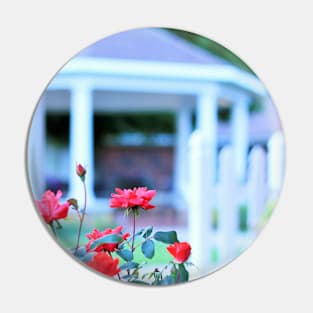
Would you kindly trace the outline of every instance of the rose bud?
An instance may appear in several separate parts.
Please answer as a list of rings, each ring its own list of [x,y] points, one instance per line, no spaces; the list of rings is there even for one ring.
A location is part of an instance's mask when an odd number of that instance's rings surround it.
[[[79,163],[76,167],[76,172],[79,177],[80,177],[83,181],[86,173],[86,169]]]

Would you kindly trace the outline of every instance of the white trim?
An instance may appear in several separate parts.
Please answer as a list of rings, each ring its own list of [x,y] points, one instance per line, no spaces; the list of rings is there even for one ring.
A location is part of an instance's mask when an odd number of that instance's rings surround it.
[[[177,91],[182,92],[186,85],[193,84],[189,88],[189,92],[199,92],[198,86],[204,86],[209,82],[215,82],[233,85],[258,95],[266,95],[267,93],[263,83],[256,77],[233,66],[223,65],[211,65],[165,62],[152,62],[135,60],[113,59],[101,59],[86,57],[76,57],[67,63],[58,73],[51,82],[47,89],[55,88],[63,82],[65,88],[68,81],[63,79],[79,75],[81,80],[83,76],[97,82],[97,76],[102,79],[108,77],[104,85],[115,89],[119,87],[120,90],[127,88],[124,84],[127,82],[130,86],[139,86],[145,81],[149,81],[151,86],[164,85],[157,88],[164,93],[164,86],[171,85],[173,90],[175,85],[181,85]],[[118,78],[118,86],[116,86],[117,81],[113,78]],[[99,82],[95,84],[99,87]],[[140,91],[144,91],[144,86]],[[193,89],[196,85],[198,88]],[[111,80],[112,83],[108,85]]]

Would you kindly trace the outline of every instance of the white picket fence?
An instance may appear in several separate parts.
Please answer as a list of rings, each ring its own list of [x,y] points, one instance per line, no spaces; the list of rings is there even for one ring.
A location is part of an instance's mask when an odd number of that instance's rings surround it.
[[[189,215],[188,219],[189,239],[193,247],[192,262],[205,272],[213,271],[215,267],[228,262],[249,246],[261,229],[264,215],[270,203],[276,203],[282,185],[284,166],[284,141],[282,133],[278,132],[272,135],[268,140],[266,152],[263,147],[256,145],[250,151],[246,161],[246,180],[238,181],[235,174],[235,166],[236,162],[234,150],[231,145],[224,146],[217,156],[218,164],[212,164],[210,160],[215,160],[216,147],[198,130],[191,135],[189,151],[189,180],[187,184]],[[241,231],[239,225],[239,210],[242,205],[246,206],[247,220],[247,227],[246,231]],[[218,226],[214,229],[212,221],[214,214],[218,216]],[[217,166],[216,176],[209,173],[213,166]]]

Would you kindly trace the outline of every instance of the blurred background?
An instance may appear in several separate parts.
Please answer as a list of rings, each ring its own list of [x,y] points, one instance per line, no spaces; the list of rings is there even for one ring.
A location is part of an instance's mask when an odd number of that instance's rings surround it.
[[[284,140],[279,119],[273,103],[263,84],[245,64],[231,52],[215,42],[196,34],[172,29],[146,28],[123,32],[101,40],[83,50],[68,62],[54,77],[42,95],[35,111],[29,133],[27,158],[30,187],[35,199],[39,199],[45,190],[62,190],[64,199],[77,198],[81,205],[83,192],[81,183],[75,172],[75,167],[78,162],[86,166],[87,174],[88,205],[85,232],[97,227],[101,229],[121,224],[128,232],[131,228],[128,219],[118,210],[109,208],[108,200],[115,187],[128,188],[143,186],[157,190],[157,195],[153,203],[158,207],[148,212],[143,212],[138,221],[138,227],[152,225],[159,230],[177,229],[179,240],[188,241],[192,244],[192,261],[198,267],[191,270],[193,279],[215,270],[237,256],[250,245],[270,216],[280,194],[284,171]],[[74,214],[62,223],[64,228],[58,232],[63,245],[68,249],[74,246],[77,221]],[[171,259],[164,246],[160,243],[158,256],[150,261],[154,267]]]

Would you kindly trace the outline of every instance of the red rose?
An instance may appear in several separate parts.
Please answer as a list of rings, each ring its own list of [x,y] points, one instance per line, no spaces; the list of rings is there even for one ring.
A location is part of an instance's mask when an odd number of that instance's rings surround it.
[[[91,261],[86,264],[100,273],[110,276],[113,276],[119,273],[120,269],[118,268],[119,260],[118,258],[114,259],[104,252],[100,252],[95,255]]]
[[[100,238],[106,235],[121,235],[124,240],[126,240],[130,235],[129,233],[121,234],[121,232],[123,228],[123,226],[119,226],[114,229],[109,228],[101,232],[97,229],[94,229],[93,232],[86,235],[89,240],[89,241],[86,246],[87,251],[90,251],[90,246],[95,240]],[[105,250],[110,252],[114,252],[117,249],[118,243],[106,243],[98,246],[94,249],[94,251],[99,252]]]
[[[86,169],[79,163],[76,167],[76,172],[79,177],[82,178],[84,177],[86,173]]]
[[[191,251],[191,247],[189,243],[185,242],[177,242],[167,247],[168,252],[171,254],[178,263],[184,263],[189,258]]]
[[[41,200],[36,200],[36,203],[39,210],[46,223],[50,224],[52,221],[62,219],[67,217],[68,212],[70,204],[69,202],[65,202],[64,204],[60,204],[59,201],[62,196],[62,193],[59,189],[56,194],[56,196],[52,191],[48,190],[43,194],[43,195]]]
[[[150,202],[157,192],[154,190],[148,190],[147,187],[137,187],[139,188],[127,189],[123,189],[117,188],[115,189],[116,193],[111,193],[110,206],[112,208],[129,208],[140,207],[144,209],[144,210],[148,210],[153,208],[156,206],[151,205]]]

